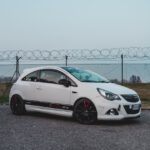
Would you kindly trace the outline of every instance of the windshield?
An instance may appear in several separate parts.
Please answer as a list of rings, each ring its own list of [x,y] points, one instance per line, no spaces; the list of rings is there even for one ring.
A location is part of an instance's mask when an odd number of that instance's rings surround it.
[[[63,69],[67,71],[76,78],[80,81],[83,82],[95,82],[108,83],[109,81],[105,78],[94,72],[87,70],[83,70],[78,68],[68,67],[63,67]]]

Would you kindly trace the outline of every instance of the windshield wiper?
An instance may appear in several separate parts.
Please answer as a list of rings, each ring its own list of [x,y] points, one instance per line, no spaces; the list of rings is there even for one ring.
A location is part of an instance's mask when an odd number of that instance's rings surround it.
[[[98,81],[101,83],[109,83],[109,81]]]
[[[86,80],[81,81],[83,82],[87,82],[100,83],[109,83],[109,81],[98,81]]]
[[[96,81],[88,80],[84,80],[82,81],[80,82],[94,82]]]

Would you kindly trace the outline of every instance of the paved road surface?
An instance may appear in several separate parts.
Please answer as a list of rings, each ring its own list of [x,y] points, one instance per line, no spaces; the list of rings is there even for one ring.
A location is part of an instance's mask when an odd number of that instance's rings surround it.
[[[33,113],[29,113],[24,116],[16,116],[12,115],[8,106],[0,106],[0,150],[150,150],[150,111],[143,111],[141,119],[135,120],[123,121],[115,122],[110,121],[104,122],[100,121],[94,125],[83,125],[79,124],[70,118],[60,117],[45,114]]]

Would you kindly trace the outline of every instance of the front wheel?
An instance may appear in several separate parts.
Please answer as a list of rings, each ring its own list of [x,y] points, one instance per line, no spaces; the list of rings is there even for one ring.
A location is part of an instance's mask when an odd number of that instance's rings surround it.
[[[24,103],[22,99],[19,95],[16,95],[12,96],[10,104],[10,107],[13,114],[18,115],[23,115],[25,112],[25,107]]]
[[[74,111],[74,116],[76,120],[80,123],[85,124],[94,124],[92,123],[96,122],[97,118],[97,113],[96,109],[94,105],[90,100],[86,99],[82,99],[80,100],[75,104]]]

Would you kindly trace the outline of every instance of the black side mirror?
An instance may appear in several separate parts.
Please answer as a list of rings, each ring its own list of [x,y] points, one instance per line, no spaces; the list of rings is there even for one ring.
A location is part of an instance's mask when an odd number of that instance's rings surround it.
[[[67,87],[71,86],[71,82],[65,79],[60,79],[58,83],[65,86],[66,87]]]

